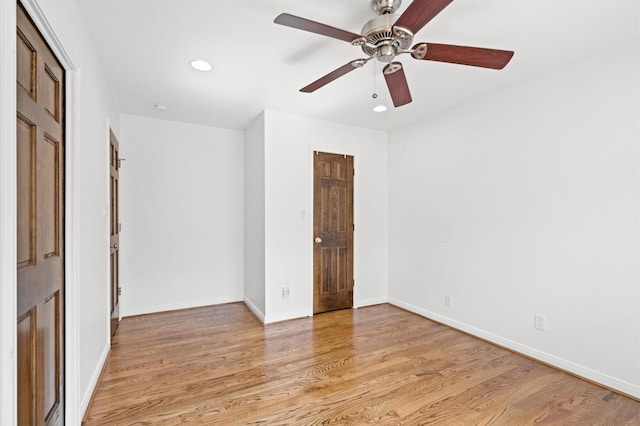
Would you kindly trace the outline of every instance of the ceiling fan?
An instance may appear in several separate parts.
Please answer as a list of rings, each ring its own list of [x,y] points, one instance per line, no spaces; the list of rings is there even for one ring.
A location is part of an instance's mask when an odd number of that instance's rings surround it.
[[[494,69],[503,69],[515,53],[510,51],[434,43],[419,43],[412,46],[414,35],[454,0],[414,0],[400,16],[394,15],[403,0],[371,0],[373,10],[380,16],[368,21],[362,29],[361,34],[357,34],[297,16],[285,13],[281,14],[273,21],[278,24],[311,32],[345,41],[361,48],[368,57],[351,61],[301,89],[300,92],[311,93],[355,69],[360,68],[374,58],[387,64],[382,70],[395,108],[412,102],[411,96],[402,64],[393,60],[399,55],[407,53],[416,59],[452,63]]]

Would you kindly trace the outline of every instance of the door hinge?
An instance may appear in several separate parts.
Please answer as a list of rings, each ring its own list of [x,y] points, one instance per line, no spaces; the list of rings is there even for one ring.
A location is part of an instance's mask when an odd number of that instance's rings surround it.
[[[118,232],[121,232],[122,230],[122,224],[120,223],[118,223]]]
[[[118,296],[121,296],[122,294],[122,287],[118,287]]]

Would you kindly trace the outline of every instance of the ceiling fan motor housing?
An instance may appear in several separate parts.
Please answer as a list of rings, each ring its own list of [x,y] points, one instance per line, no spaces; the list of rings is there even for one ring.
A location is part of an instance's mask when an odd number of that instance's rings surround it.
[[[383,14],[367,22],[362,29],[361,33],[368,42],[362,46],[363,51],[370,56],[375,56],[380,62],[391,62],[399,53],[410,48],[413,39],[413,35],[398,28],[393,29],[393,25],[399,16],[392,14]]]
[[[393,14],[398,9],[401,4],[402,0],[372,0],[372,7],[374,11],[380,15],[385,14]]]

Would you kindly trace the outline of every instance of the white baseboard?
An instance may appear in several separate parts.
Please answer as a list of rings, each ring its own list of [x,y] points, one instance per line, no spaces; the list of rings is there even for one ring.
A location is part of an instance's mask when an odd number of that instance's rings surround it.
[[[305,309],[300,309],[298,310],[281,313],[274,315],[268,315],[265,317],[264,324],[267,324],[284,321],[301,318],[309,317],[309,312]]]
[[[432,320],[483,339],[545,363],[588,380],[636,398],[640,398],[640,386],[638,386],[580,365],[570,361],[502,337],[441,315],[412,305],[396,299],[390,298],[389,303]]]
[[[275,315],[267,316],[258,309],[250,300],[245,298],[244,302],[247,306],[254,314],[260,320],[265,324],[266,324],[295,319],[308,317],[310,315],[304,310],[298,310],[290,312],[282,313]],[[375,299],[371,299],[360,301],[356,304],[354,304],[354,308],[358,308],[386,303],[388,302],[387,298],[379,298]]]
[[[156,305],[138,306],[123,313],[123,317],[125,317],[155,313],[172,311],[177,310],[195,308],[230,303],[243,302],[242,298],[230,297],[226,298],[204,299],[174,303]]]
[[[82,397],[80,409],[81,416],[80,417],[80,422],[83,419],[92,397],[96,387],[97,386],[103,369],[107,360],[110,350],[110,343],[108,343],[104,348],[93,373],[88,387],[85,392],[84,396]]]
[[[264,325],[265,322],[265,316],[249,299],[245,298],[244,301],[245,304],[253,313]]]
[[[384,297],[385,298],[376,298],[361,300],[357,301],[354,305],[354,308],[359,308],[369,306],[377,305],[381,304],[388,303],[388,298]]]

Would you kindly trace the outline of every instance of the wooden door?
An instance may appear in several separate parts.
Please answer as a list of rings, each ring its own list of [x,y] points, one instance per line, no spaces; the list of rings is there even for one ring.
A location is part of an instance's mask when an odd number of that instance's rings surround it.
[[[17,288],[18,425],[62,425],[64,421],[64,353],[64,98],[64,70],[20,5],[17,14]]]
[[[119,214],[119,170],[120,166],[119,151],[119,143],[114,133],[110,129],[110,230],[110,302],[111,324],[111,337],[114,335],[119,323],[119,235],[120,231]]]
[[[314,156],[314,249],[313,253],[314,283],[314,313],[318,313],[353,307],[353,235],[354,231],[353,212],[353,181],[354,177],[353,156],[316,152]]]

